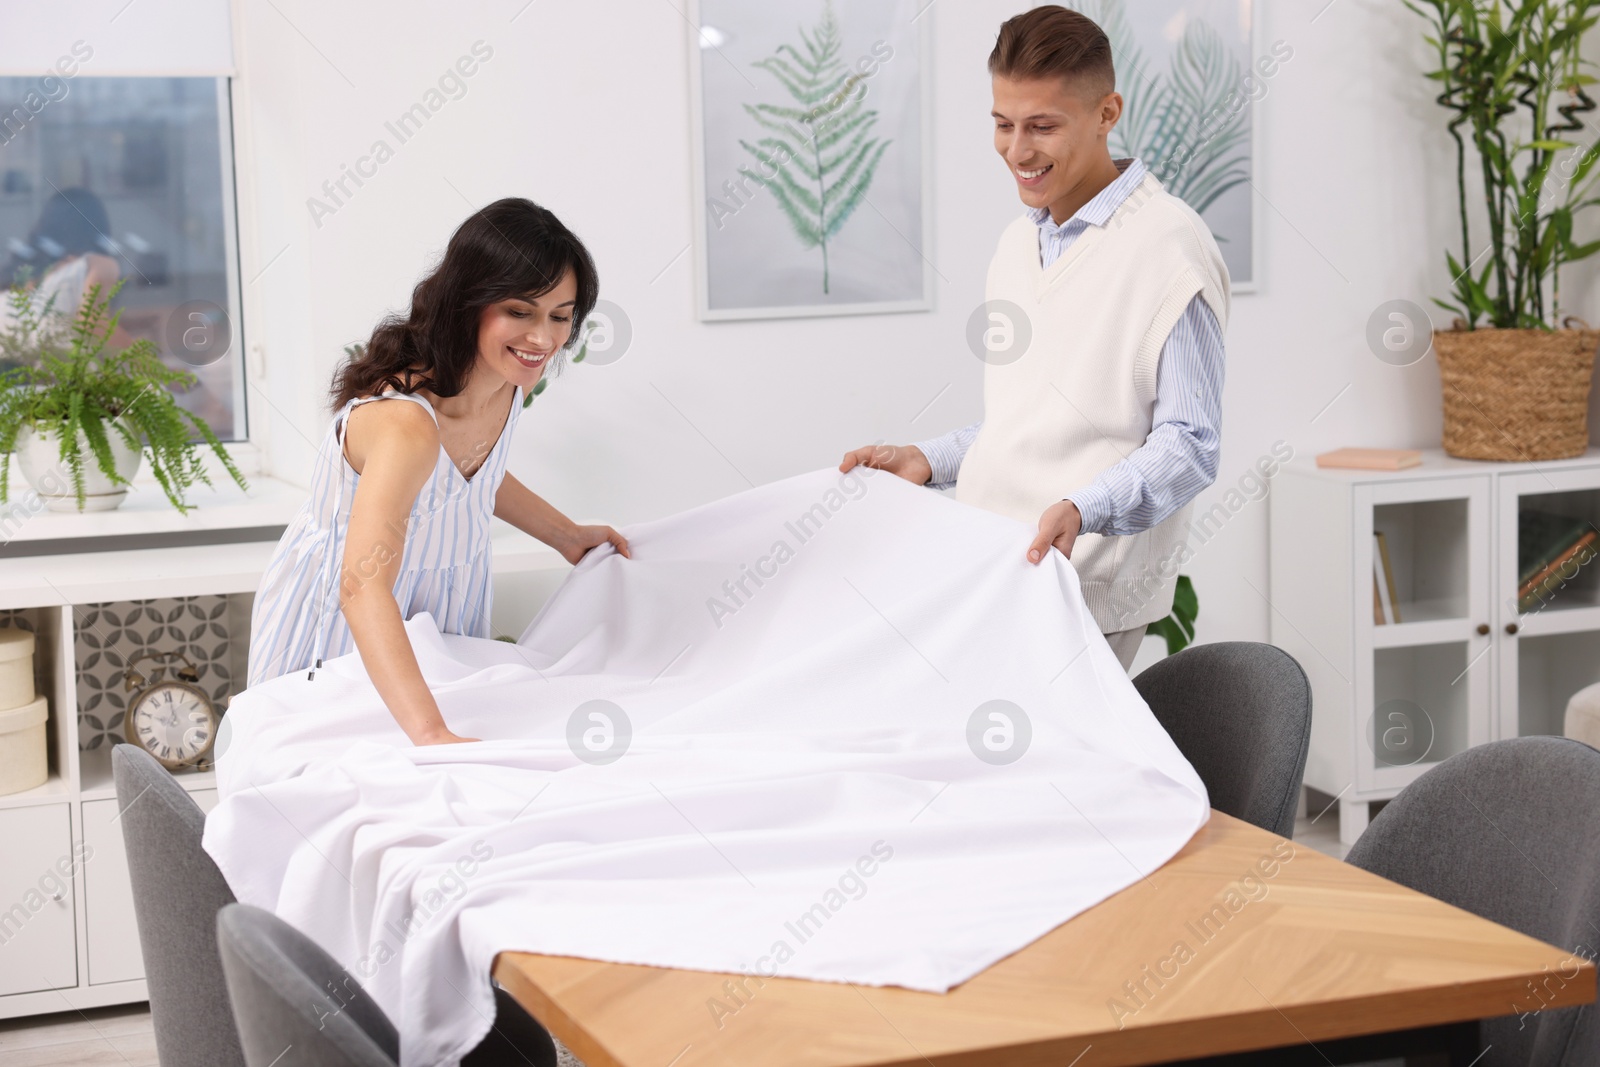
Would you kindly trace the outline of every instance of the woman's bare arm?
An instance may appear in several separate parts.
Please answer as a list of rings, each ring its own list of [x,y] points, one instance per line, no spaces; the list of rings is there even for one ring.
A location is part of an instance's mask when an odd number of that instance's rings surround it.
[[[417,664],[393,590],[405,546],[408,519],[416,498],[437,464],[440,442],[436,424],[418,405],[404,401],[378,401],[356,406],[346,417],[346,453],[360,476],[352,504],[340,576],[340,604],[368,674],[396,721],[416,745],[476,740],[457,736],[449,730]]]
[[[627,540],[610,526],[579,526],[507,472],[496,492],[494,514],[498,517],[557,550],[570,563],[576,564],[590,549],[600,544],[611,543],[624,558],[631,558]]]

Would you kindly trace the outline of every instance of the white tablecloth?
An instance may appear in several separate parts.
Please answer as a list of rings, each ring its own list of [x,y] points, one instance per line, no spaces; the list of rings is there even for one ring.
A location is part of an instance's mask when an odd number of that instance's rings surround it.
[[[240,900],[272,910],[319,942],[356,975],[400,1028],[405,1067],[455,1059],[486,1034],[493,1009],[489,970],[495,952],[510,949],[682,968],[778,975],[943,992],[1162,865],[1209,816],[1206,790],[1138,695],[1085,609],[1071,564],[1056,551],[1037,567],[1022,558],[1032,530],[885,475],[823,470],[780,481],[670,517],[625,528],[635,558],[598,548],[579,564],[515,644],[440,634],[431,615],[413,617],[406,628],[447,724],[482,743],[416,748],[403,737],[354,654],[250,688],[233,699],[217,768],[221,798],[203,838]]]

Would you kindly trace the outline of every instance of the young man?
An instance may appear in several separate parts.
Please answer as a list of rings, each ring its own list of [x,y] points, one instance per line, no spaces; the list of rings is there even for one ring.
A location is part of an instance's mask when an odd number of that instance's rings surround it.
[[[1179,566],[1189,558],[1185,532],[1192,499],[1216,478],[1229,277],[1215,241],[1199,215],[1165,190],[1139,159],[1111,159],[1106,142],[1122,113],[1109,41],[1095,22],[1054,4],[1034,9],[1004,22],[991,58],[996,148],[1011,171],[1027,211],[1003,231],[987,275],[986,300],[1020,307],[1032,339],[1024,351],[986,359],[984,421],[932,440],[906,446],[870,446],[847,453],[839,469],[867,465],[940,489],[955,484],[957,499],[1038,526],[1026,558],[1036,565],[1053,545],[1073,561],[1089,608],[1125,669],[1131,665],[1147,625],[1170,612]]]

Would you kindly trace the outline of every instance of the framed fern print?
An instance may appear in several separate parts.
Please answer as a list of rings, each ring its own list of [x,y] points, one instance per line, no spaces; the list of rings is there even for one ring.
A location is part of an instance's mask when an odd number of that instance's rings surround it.
[[[1258,258],[1254,212],[1255,104],[1267,96],[1282,66],[1292,61],[1293,49],[1283,40],[1264,46],[1257,22],[1264,6],[1252,0],[1064,0],[1065,4],[1095,20],[1106,33],[1113,47],[1118,91],[1124,96],[1124,114],[1108,141],[1113,156],[1138,156],[1162,183],[1201,215],[1219,243],[1235,292],[1254,291]]]
[[[697,303],[701,320],[768,318],[932,310],[929,39],[933,14],[924,0],[691,0],[689,13]]]

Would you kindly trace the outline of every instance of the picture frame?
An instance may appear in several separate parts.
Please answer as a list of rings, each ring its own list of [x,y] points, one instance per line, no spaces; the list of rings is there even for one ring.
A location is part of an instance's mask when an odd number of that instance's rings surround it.
[[[808,0],[761,6],[730,0],[688,0],[694,268],[697,316],[702,321],[737,320],[932,311],[932,8],[923,0]],[[856,80],[811,106],[793,90],[837,83],[840,68]],[[848,205],[841,218],[828,212],[829,196]],[[814,122],[795,122],[799,111],[818,115]],[[820,177],[819,195],[804,196]]]
[[[1067,0],[1066,4],[1098,22],[1111,40],[1117,72],[1117,85],[1125,100],[1124,116],[1111,138],[1112,155],[1137,154],[1163,184],[1201,214],[1217,239],[1229,269],[1233,294],[1258,292],[1262,249],[1256,162],[1260,157],[1261,124],[1255,106],[1268,97],[1282,64],[1292,61],[1293,47],[1282,41],[1266,47],[1262,20],[1267,6],[1254,0]],[[1243,158],[1243,178],[1211,205],[1185,191],[1203,183],[1191,181],[1194,161],[1232,136],[1228,123],[1213,121],[1210,116],[1235,112],[1248,126],[1237,139],[1239,147],[1205,163],[1225,169],[1233,158]],[[1172,77],[1174,59],[1182,45],[1206,44],[1199,30],[1210,27],[1226,52],[1199,56],[1189,69],[1218,71],[1233,64],[1232,76],[1190,80],[1203,90],[1195,93]],[[1189,115],[1181,130],[1139,129],[1140,97],[1164,93],[1163,105],[1176,97],[1178,106],[1168,113]],[[1149,154],[1139,149],[1156,145],[1170,146]]]

